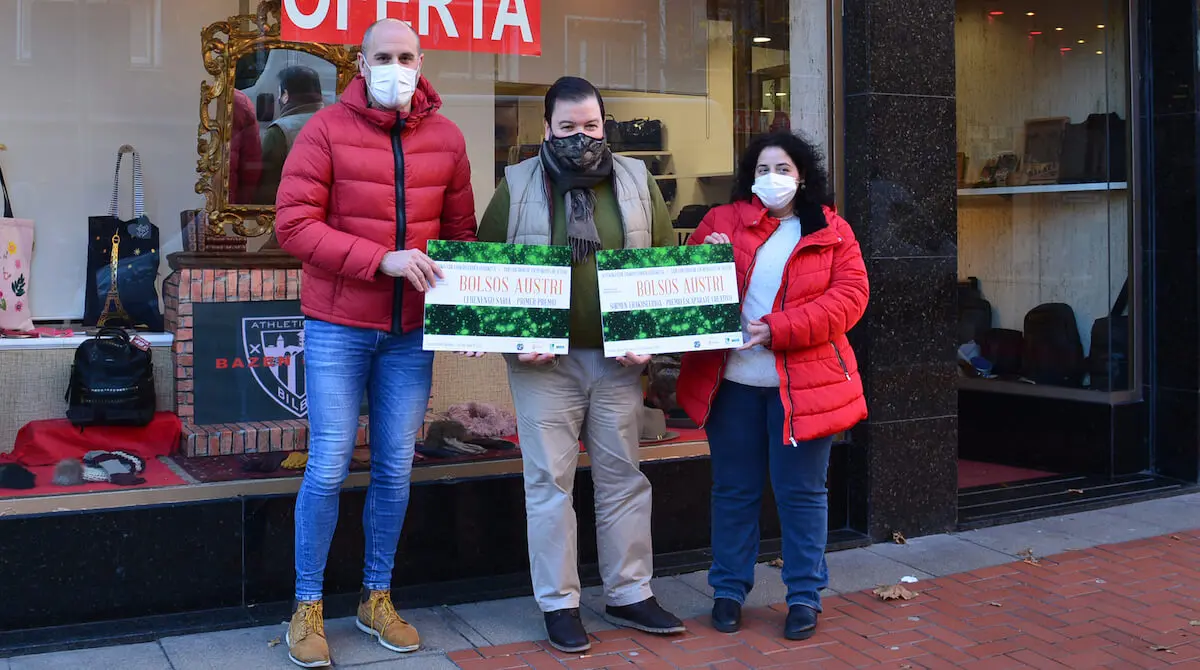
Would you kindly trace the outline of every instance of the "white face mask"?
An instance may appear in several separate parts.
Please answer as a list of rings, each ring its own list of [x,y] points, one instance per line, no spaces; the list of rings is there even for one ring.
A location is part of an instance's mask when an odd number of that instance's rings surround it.
[[[798,180],[792,177],[772,172],[757,177],[751,190],[762,202],[769,209],[778,209],[784,207],[792,201],[798,188]]]
[[[367,66],[368,78],[367,82],[372,100],[377,104],[388,109],[399,109],[409,104],[415,92],[419,78],[419,70],[408,68],[398,64]]]

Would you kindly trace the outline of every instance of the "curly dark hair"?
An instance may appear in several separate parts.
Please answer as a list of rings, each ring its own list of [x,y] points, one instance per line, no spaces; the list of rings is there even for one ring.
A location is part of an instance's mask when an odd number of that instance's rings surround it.
[[[756,177],[756,169],[759,157],[763,150],[770,147],[778,147],[785,151],[796,165],[804,179],[804,188],[797,192],[797,198],[813,204],[827,206],[833,206],[833,196],[828,187],[828,180],[820,150],[813,144],[800,135],[787,131],[779,131],[759,136],[752,140],[740,159],[731,198],[734,201],[749,201],[754,197],[751,190]]]

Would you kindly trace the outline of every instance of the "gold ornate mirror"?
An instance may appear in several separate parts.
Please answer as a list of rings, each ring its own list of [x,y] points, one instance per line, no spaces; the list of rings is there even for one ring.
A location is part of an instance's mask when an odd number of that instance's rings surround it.
[[[242,237],[257,237],[273,231],[275,193],[284,159],[303,124],[322,106],[333,103],[355,74],[358,48],[280,41],[280,0],[266,0],[259,4],[256,15],[240,15],[209,25],[202,33],[202,51],[205,68],[214,81],[201,83],[197,192],[205,196],[209,236],[226,235],[227,227]]]

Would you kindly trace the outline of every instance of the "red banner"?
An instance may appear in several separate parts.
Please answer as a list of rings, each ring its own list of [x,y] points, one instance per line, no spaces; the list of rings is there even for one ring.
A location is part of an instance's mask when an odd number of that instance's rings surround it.
[[[406,21],[418,32],[424,50],[468,51],[533,56],[541,56],[541,0],[282,0],[281,39],[288,41],[351,45],[359,44],[367,27],[381,18],[394,18]]]

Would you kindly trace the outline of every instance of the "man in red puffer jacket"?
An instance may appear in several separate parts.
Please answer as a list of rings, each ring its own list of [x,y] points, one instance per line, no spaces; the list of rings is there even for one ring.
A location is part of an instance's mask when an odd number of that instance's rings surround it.
[[[304,352],[310,434],[308,464],[295,509],[296,606],[287,636],[290,660],[303,667],[328,667],[330,656],[324,633],[322,598],[323,574],[338,513],[338,494],[349,469],[364,390],[370,403],[371,475],[364,516],[366,566],[356,626],[390,650],[407,653],[420,647],[417,632],[397,614],[390,598],[391,575],[407,505],[415,440],[425,414],[431,385],[433,353],[422,350],[423,294],[442,274],[424,252],[429,239],[475,240],[474,204],[464,138],[456,125],[438,113],[442,99],[419,73],[423,57],[416,33],[404,22],[384,19],[364,34],[359,75],[349,84],[338,103],[322,109],[305,125],[287,158],[277,196],[276,232],[281,247],[303,261],[301,307],[305,315]]]

